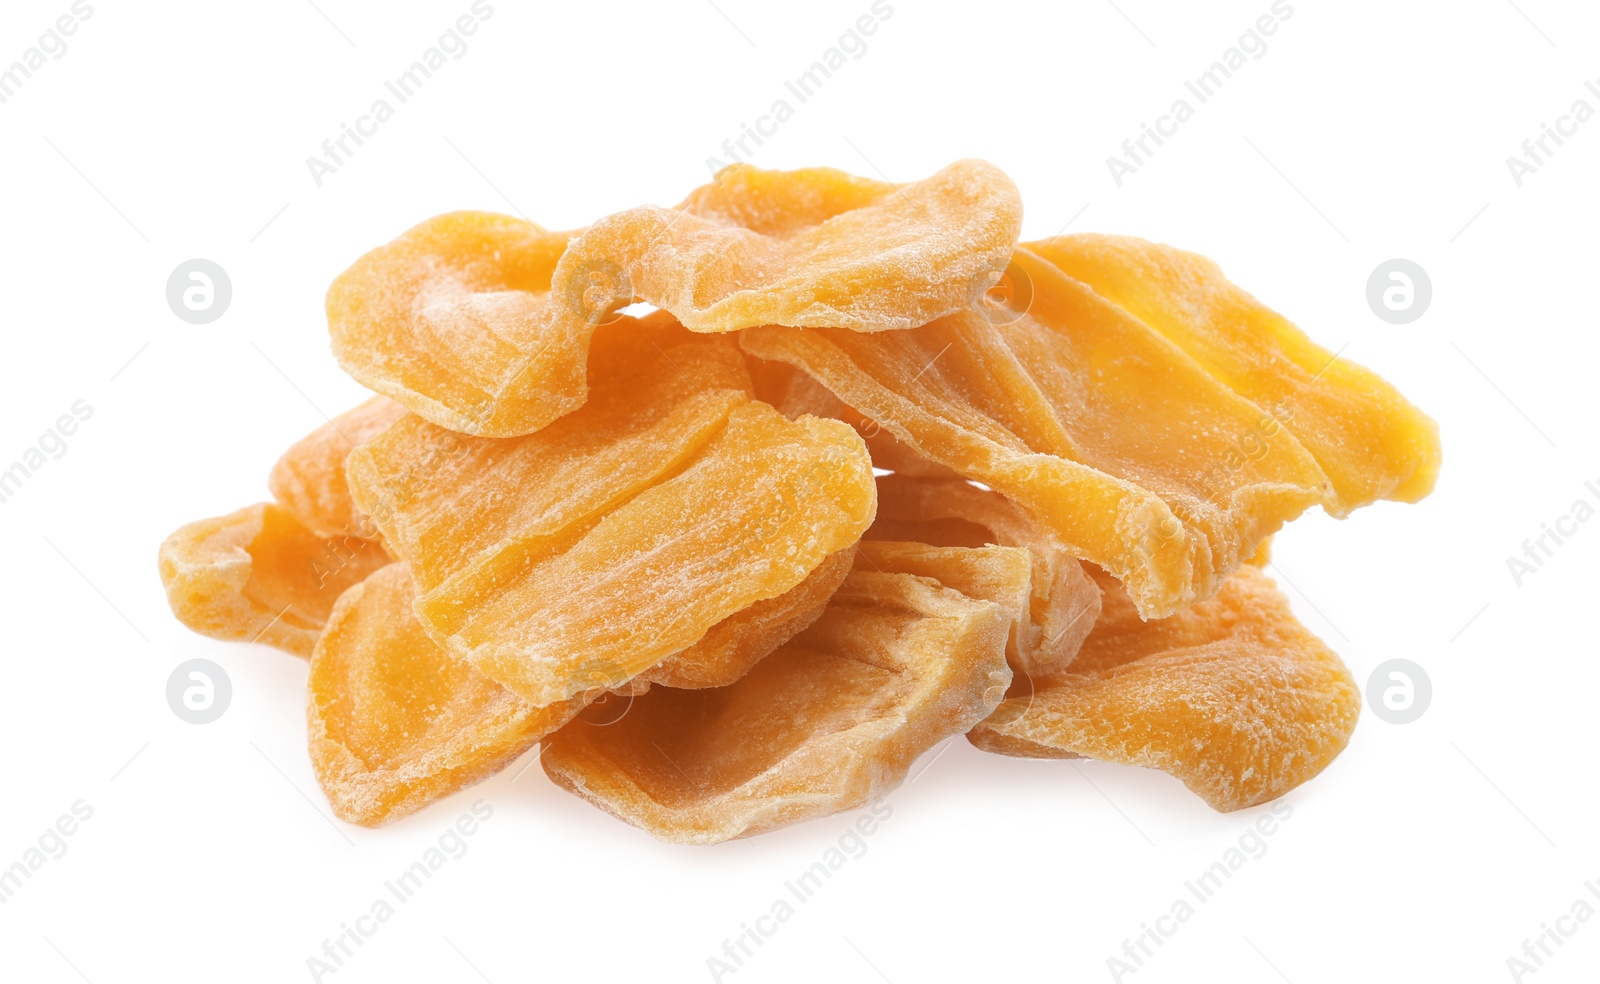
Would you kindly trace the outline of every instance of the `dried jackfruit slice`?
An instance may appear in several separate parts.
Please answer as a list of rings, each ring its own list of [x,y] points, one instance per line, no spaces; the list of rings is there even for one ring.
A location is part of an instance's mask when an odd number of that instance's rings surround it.
[[[1260,570],[1248,565],[1233,575],[1215,597],[1164,620],[1142,621],[1130,599],[1112,580],[1101,574],[1105,597],[1101,618],[1070,669],[1060,676],[1019,684],[993,717],[974,729],[969,740],[984,750],[1022,757],[1083,757],[1160,769],[1172,774],[1219,812],[1242,809],[1275,799],[1318,774],[1345,748],[1359,713],[1360,697],[1354,681],[1340,659],[1295,619],[1286,600]]]
[[[680,470],[724,428],[729,412],[749,401],[749,380],[737,351],[729,340],[674,334],[670,326],[627,319],[599,333],[590,369],[594,389],[584,408],[533,434],[507,440],[463,435],[416,417],[408,417],[350,455],[347,467],[352,493],[358,506],[373,516],[395,554],[407,560],[423,592],[505,562],[507,553],[588,524],[659,480]]]
[[[1170,339],[1230,387],[1275,417],[1311,452],[1331,480],[1332,493],[1323,505],[1335,517],[1384,498],[1414,503],[1433,490],[1441,460],[1438,426],[1381,377],[1320,347],[1294,325],[1228,280],[1216,263],[1202,256],[1132,237],[1080,234],[1025,245],[1031,250]]]
[[[1101,603],[1101,590],[1056,536],[1003,496],[960,479],[916,478],[895,474],[877,478],[879,502],[876,519],[866,535],[868,539],[913,541],[942,546],[975,547],[990,543],[1026,549],[1031,563],[1030,598],[1007,646],[1012,669],[1025,676],[1049,675],[1067,667],[1098,619]]]
[[[981,720],[997,703],[1011,676],[1003,654],[1010,616],[999,607],[913,576],[858,570],[850,574],[820,619],[729,688],[687,691],[658,688],[635,700],[624,718],[602,728],[577,720],[551,737],[541,763],[556,783],[662,840],[685,843],[715,843],[850,809],[880,797],[903,781],[912,762],[935,744]]]
[[[337,816],[349,822],[380,827],[496,773],[572,717],[589,702],[589,694],[545,708],[531,706],[446,653],[429,638],[414,615],[412,581],[405,565],[397,563],[379,570],[341,595],[311,658],[308,686],[309,751],[314,771]]]
[[[870,461],[860,439],[845,424],[808,417],[791,423],[766,404],[749,402],[730,413],[725,428],[676,475],[658,482],[593,522],[516,542],[419,597],[417,614],[449,649],[529,701],[542,705],[570,697],[583,683],[573,675],[595,659],[617,666],[627,680],[696,642],[712,627],[759,601],[788,593],[831,555],[855,543],[872,520],[875,498]]]
[[[1280,426],[1263,439],[1264,412],[1223,385],[1172,343],[1049,264],[1019,248],[1013,262],[1031,280],[1031,307],[1008,322],[971,309],[911,330],[871,334],[821,329],[754,328],[741,334],[741,345],[756,358],[788,362],[812,375],[848,405],[882,424],[912,451],[1006,495],[1054,532],[1074,555],[1101,565],[1124,582],[1144,617],[1161,617],[1214,594],[1228,574],[1252,555],[1258,542],[1325,496],[1328,481],[1307,450]]]
[[[582,360],[539,361],[545,343],[542,327],[552,274],[571,234],[548,232],[522,219],[482,212],[455,212],[429,219],[360,258],[331,284],[326,301],[333,352],[341,367],[368,388],[390,397],[426,419],[453,430],[487,436],[508,436],[531,431],[582,404],[584,377]]]
[[[615,319],[614,311],[640,299],[669,312],[692,331],[718,333],[763,324],[840,326],[864,332],[908,328],[968,305],[1004,268],[1020,228],[1021,197],[1006,175],[983,161],[961,161],[924,180],[900,186],[858,178],[824,167],[782,173],[732,165],[676,208],[640,207],[606,217],[572,239],[550,281],[549,302],[521,361],[493,391],[497,427],[475,432],[500,437],[530,432],[582,404],[586,354],[594,328]],[[456,422],[433,415],[439,424],[464,429]]]
[[[806,414],[841,420],[849,424],[862,435],[876,468],[905,476],[960,478],[951,469],[919,457],[896,439],[892,433],[846,405],[812,377],[784,363],[766,361],[752,357],[748,359],[757,398],[773,405],[791,419]]]
[[[224,516],[189,523],[170,535],[159,548],[159,569],[171,609],[179,621],[200,634],[228,641],[260,642],[300,656],[309,656],[337,599],[348,588],[392,561],[378,542],[352,537],[321,538],[308,530],[283,507],[263,502]]]
[[[657,684],[682,689],[697,689],[728,686],[739,679],[761,660],[820,617],[827,604],[851,570],[855,559],[855,547],[848,547],[827,557],[799,584],[782,595],[757,602],[712,627],[700,640],[633,678],[639,684]]]
[[[273,467],[267,484],[275,499],[313,533],[322,537],[353,536],[378,539],[378,531],[369,518],[353,505],[345,472],[346,457],[356,447],[376,437],[406,414],[405,407],[380,395],[336,417],[289,448]]]
[[[1006,612],[1010,626],[1007,642],[1007,660],[1015,673],[1014,645],[1019,629],[1028,617],[1032,571],[1028,551],[1019,548],[989,544],[966,546],[937,546],[922,542],[865,539],[858,545],[854,569],[893,574],[907,574],[928,579],[977,600],[993,602]]]

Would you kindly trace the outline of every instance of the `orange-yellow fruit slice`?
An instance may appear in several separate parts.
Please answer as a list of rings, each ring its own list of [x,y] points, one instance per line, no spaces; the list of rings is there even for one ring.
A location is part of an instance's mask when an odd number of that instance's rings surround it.
[[[634,700],[626,715],[603,727],[576,720],[551,737],[541,763],[554,781],[612,814],[664,840],[685,843],[714,843],[854,808],[881,797],[904,780],[912,761],[942,740],[973,725],[995,707],[1011,676],[1003,653],[1011,616],[999,607],[910,575],[856,570],[847,579],[819,620],[728,688],[689,691],[658,688]]]
[[[1206,257],[1132,237],[1080,234],[1027,244],[1027,248],[1120,306],[1181,347],[1226,384],[1276,418],[1307,447],[1329,477],[1333,489],[1324,506],[1336,517],[1383,498],[1413,503],[1432,491],[1442,459],[1437,425],[1376,374],[1317,345],[1289,321],[1228,280],[1216,263]]]
[[[1029,597],[1007,647],[1012,669],[1025,676],[1046,675],[1067,668],[1100,614],[1101,590],[1057,537],[1005,497],[957,478],[917,478],[897,474],[878,477],[879,511],[867,539],[914,541],[940,546],[971,547],[994,544],[1025,549],[1031,566]],[[947,585],[972,594],[960,585]]]
[[[1054,532],[1075,556],[1103,566],[1125,584],[1145,618],[1162,617],[1214,594],[1228,574],[1255,553],[1258,542],[1325,496],[1328,481],[1305,447],[1261,410],[1223,385],[1174,344],[1051,265],[1019,249],[1013,263],[1031,282],[1031,306],[1007,319],[983,309],[966,310],[912,330],[871,334],[835,330],[762,327],[743,332],[740,343],[757,358],[787,362],[815,377],[844,402],[886,428],[913,452],[1001,492]]]
[[[378,542],[349,536],[319,537],[308,530],[283,507],[263,502],[224,516],[189,523],[169,536],[159,548],[159,569],[171,609],[180,622],[201,634],[228,641],[260,642],[301,656],[309,656],[337,599],[348,588],[392,561]]]
[[[855,559],[855,547],[848,547],[827,557],[800,583],[782,595],[754,603],[712,627],[694,644],[676,653],[634,678],[637,683],[662,685],[682,689],[721,687],[734,683],[760,661],[799,632],[815,622],[850,571]]]
[[[526,703],[435,645],[413,615],[413,585],[405,564],[391,564],[345,592],[335,606],[311,660],[308,687],[309,750],[314,770],[337,816],[352,823],[380,827],[496,773],[572,717],[589,702],[588,694],[543,709]]]
[[[545,340],[542,327],[553,272],[570,234],[550,233],[524,220],[483,212],[455,212],[429,219],[360,258],[334,281],[325,300],[334,354],[341,367],[361,383],[440,426],[475,435],[506,436],[529,432],[583,404],[583,361],[539,359]]]
[[[385,397],[376,397],[338,416],[289,448],[273,467],[267,483],[275,499],[313,533],[322,537],[351,536],[378,538],[378,531],[369,518],[356,508],[351,498],[345,470],[346,458],[355,447],[371,440],[405,415],[405,407]]]
[[[1318,774],[1345,748],[1359,713],[1360,697],[1352,677],[1339,658],[1295,619],[1285,599],[1260,570],[1248,565],[1232,576],[1216,596],[1167,619],[1145,622],[1114,581],[1104,577],[1105,601],[1100,621],[1065,675],[1016,684],[1006,703],[969,735],[975,745],[993,752],[1024,757],[1082,757],[1159,769],[1172,774],[1219,812],[1243,809],[1275,799]]]
[[[645,490],[588,527],[525,541],[419,597],[418,614],[451,651],[532,702],[543,705],[567,698],[588,683],[587,668],[603,664],[625,681],[700,640],[710,628],[761,600],[782,595],[801,583],[829,556],[855,543],[870,523],[876,501],[869,458],[859,438],[843,423],[807,418],[791,423],[765,404],[749,403],[730,413],[725,429],[680,473]]]

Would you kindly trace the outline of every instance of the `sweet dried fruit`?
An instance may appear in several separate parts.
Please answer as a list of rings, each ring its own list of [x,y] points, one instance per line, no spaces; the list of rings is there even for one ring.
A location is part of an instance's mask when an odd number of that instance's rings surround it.
[[[554,781],[616,816],[666,841],[713,843],[861,806],[900,784],[914,759],[942,740],[970,727],[993,710],[1011,676],[1003,655],[1009,617],[1001,608],[910,575],[856,570],[848,578],[819,620],[728,688],[689,691],[658,688],[637,699],[623,718],[603,728],[577,720],[551,737],[541,763]]]
[[[828,325],[869,332],[910,327],[969,304],[975,287],[1003,269],[1020,227],[1020,196],[1005,174],[983,161],[962,161],[925,180],[898,186],[819,167],[790,172],[764,171],[745,165],[730,166],[674,210],[647,205],[608,216],[572,239],[551,277],[549,301],[523,359],[505,377],[516,381],[493,390],[498,426],[475,432],[499,437],[528,432],[572,410],[584,397],[584,366],[593,329],[614,319],[614,311],[640,299],[668,311],[692,331],[717,333],[768,323],[801,326]],[[464,429],[436,415],[435,422]]]
[[[613,325],[596,342],[593,395],[583,409],[530,436],[507,440],[464,437],[409,417],[352,455],[348,466],[355,500],[377,518],[394,552],[410,563],[419,588],[418,613],[427,629],[452,652],[525,698],[541,705],[571,697],[583,668],[598,660],[621,669],[614,687],[696,643],[720,622],[799,586],[829,556],[854,544],[871,520],[875,499],[869,460],[859,438],[840,423],[809,418],[794,423],[748,397],[749,380],[730,341],[691,336],[676,346],[660,347],[638,323]],[[457,449],[429,470],[406,471],[441,443]],[[718,683],[734,670],[703,667],[682,669]]]
[[[189,523],[170,535],[159,548],[159,569],[171,609],[179,621],[200,634],[230,641],[260,642],[302,656],[309,656],[337,599],[348,588],[392,561],[377,542],[356,537],[319,538],[279,505],[263,502],[220,517]]]
[[[1030,600],[1031,564],[1027,551],[1019,548],[988,544],[969,546],[936,546],[918,541],[864,540],[857,547],[855,570],[894,574],[908,574],[929,580],[976,600],[993,602],[1006,613],[1010,627],[1007,640],[1007,659],[1015,671],[1014,645],[1019,629],[1027,618]]]
[[[553,271],[570,234],[548,232],[524,220],[490,213],[462,211],[431,218],[363,256],[334,281],[325,300],[334,355],[342,368],[358,381],[441,426],[470,434],[508,436],[528,432],[583,404],[582,360],[538,361],[545,344],[542,326]]]
[[[1202,256],[1132,237],[1082,234],[1027,244],[1027,248],[1122,307],[1182,348],[1215,376],[1273,416],[1308,449],[1329,477],[1333,491],[1323,505],[1335,517],[1384,498],[1413,503],[1432,491],[1441,462],[1438,426],[1378,375],[1317,345],[1294,325],[1228,280],[1215,262]]]
[[[861,434],[869,450],[875,468],[909,476],[959,478],[951,469],[920,457],[895,438],[893,434],[845,404],[809,375],[781,362],[769,362],[751,357],[749,363],[757,397],[771,404],[791,419],[806,414],[841,420],[849,424]]]
[[[757,358],[787,362],[809,373],[850,406],[882,424],[914,453],[942,464],[1009,497],[1058,535],[1074,555],[1101,565],[1123,581],[1145,618],[1165,616],[1214,593],[1228,574],[1254,553],[1256,543],[1324,497],[1328,480],[1305,448],[1279,427],[1271,440],[1258,439],[1265,413],[1218,382],[1172,343],[1047,263],[1019,248],[1013,262],[1031,280],[1031,307],[1008,321],[979,310],[966,310],[915,329],[866,335],[849,331],[763,327],[743,332],[740,343]]]
[[[1344,749],[1359,714],[1360,697],[1351,675],[1336,655],[1294,618],[1286,600],[1260,570],[1247,565],[1234,574],[1215,597],[1164,620],[1142,622],[1130,598],[1109,578],[1101,575],[1105,596],[1101,618],[1070,669],[1058,677],[1019,682],[994,716],[973,730],[969,740],[987,751],[1023,757],[1083,757],[1160,769],[1172,774],[1219,812],[1242,809],[1272,800],[1318,774]]]
[[[572,717],[589,702],[589,694],[542,709],[526,703],[435,645],[413,615],[413,584],[405,564],[391,564],[346,591],[336,603],[310,663],[307,706],[310,757],[317,776],[337,816],[350,822],[379,827],[496,773]]]
[[[1056,536],[1003,496],[960,479],[916,478],[896,474],[878,477],[878,515],[866,535],[869,539],[910,540],[933,545],[975,547],[990,543],[1026,549],[1031,561],[1031,596],[1008,644],[1008,657],[1015,672],[1029,676],[1047,675],[1066,668],[1095,624],[1101,607],[1101,590]],[[946,585],[973,594],[957,583]]]
[[[699,640],[711,627],[760,600],[778,596],[797,586],[828,556],[856,542],[870,522],[875,501],[870,461],[858,437],[840,422],[806,418],[792,423],[764,404],[750,403],[731,412],[724,430],[679,474],[641,492],[581,533],[569,529],[503,551],[483,566],[420,597],[417,612],[450,649],[525,698],[542,705],[566,698],[582,683],[571,675],[591,660],[606,659],[631,677]]]
[[[485,570],[502,552],[588,524],[659,480],[682,469],[724,426],[729,412],[749,401],[749,381],[738,354],[728,340],[695,336],[660,321],[623,320],[598,334],[590,370],[595,380],[591,398],[581,410],[536,433],[512,439],[477,438],[451,431],[415,416],[405,418],[350,455],[347,466],[352,494],[359,507],[372,515],[396,554],[408,561],[421,590],[427,592],[470,571]]]
[[[657,684],[682,689],[697,689],[726,686],[738,680],[761,660],[819,618],[827,604],[853,567],[856,548],[848,547],[827,557],[799,585],[774,598],[758,601],[712,627],[700,640],[633,678],[638,684]]]
[[[273,467],[267,483],[275,499],[313,533],[321,537],[354,536],[377,539],[378,531],[369,518],[356,508],[351,498],[345,470],[346,459],[352,450],[383,432],[406,413],[404,406],[385,397],[376,397],[338,416],[289,448]]]

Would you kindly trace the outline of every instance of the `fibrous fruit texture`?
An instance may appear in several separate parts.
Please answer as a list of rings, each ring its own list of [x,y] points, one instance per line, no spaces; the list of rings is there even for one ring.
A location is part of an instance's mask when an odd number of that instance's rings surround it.
[[[1121,309],[1021,249],[1014,260],[1031,280],[1031,307],[1010,321],[979,310],[963,311],[907,331],[867,335],[849,331],[763,327],[744,332],[741,343],[753,356],[798,366],[917,453],[1008,496],[1050,528],[1077,557],[1099,564],[1121,580],[1145,617],[1165,616],[1214,593],[1228,574],[1255,553],[1256,543],[1324,497],[1328,479],[1304,447],[1254,405],[1227,388],[1176,346]],[[1235,453],[1247,441],[1254,453]]]
[[[873,517],[875,497],[871,465],[861,438],[837,421],[807,417],[792,421],[748,396],[749,382],[735,346],[725,339],[692,337],[665,347],[651,340],[650,326],[616,325],[596,348],[594,393],[583,409],[534,434],[512,439],[465,438],[410,417],[353,455],[348,468],[357,502],[376,517],[394,551],[411,564],[418,586],[417,612],[425,628],[453,654],[526,699],[541,706],[568,698],[593,684],[595,673],[622,684],[696,644],[719,623],[799,587],[831,556],[854,545]],[[706,685],[731,682],[749,667],[744,640],[714,640],[679,666],[663,668],[654,678]],[[438,468],[421,474],[402,475],[417,458],[443,442],[457,448]],[[780,604],[798,610],[801,622],[821,608],[814,589]],[[712,658],[711,647],[720,647],[726,666]],[[748,629],[769,613],[749,615]],[[793,611],[775,613],[783,625]]]
[[[1220,811],[1280,797],[1328,766],[1352,734],[1360,698],[1341,661],[1298,622],[1265,573],[1275,532],[1314,505],[1339,518],[1378,500],[1413,502],[1432,490],[1441,461],[1436,425],[1378,376],[1321,347],[1194,254],[1135,239],[1083,233],[1019,245],[1021,196],[998,167],[968,159],[904,185],[823,168],[776,172],[735,164],[672,207],[631,206],[571,233],[488,212],[455,212],[427,220],[356,260],[328,289],[326,311],[336,361],[376,395],[295,443],[270,471],[271,502],[181,527],[160,548],[160,574],[178,620],[215,638],[263,642],[310,658],[307,711],[311,767],[339,818],[372,827],[391,822],[494,774],[539,744],[549,777],[604,810],[668,842],[710,844],[876,802],[905,780],[915,759],[956,735],[1002,755],[1090,758],[1166,770]]]
[[[1021,683],[991,718],[973,730],[969,739],[980,748],[1006,755],[1053,758],[1085,757],[1170,772],[1219,812],[1241,809],[1275,799],[1319,773],[1345,748],[1359,713],[1360,697],[1352,677],[1339,658],[1295,619],[1286,600],[1260,570],[1248,565],[1232,576],[1214,598],[1164,620],[1144,622],[1127,596],[1110,578],[1102,578],[1106,598],[1099,622],[1065,675]]]
[[[856,807],[880,797],[902,782],[913,760],[939,742],[974,725],[996,707],[1011,676],[1003,655],[1010,618],[1002,608],[913,576],[857,570],[848,577],[821,618],[731,687],[691,691],[656,689],[635,700],[621,720],[600,727],[578,720],[555,734],[541,761],[553,780],[612,814],[663,839],[689,843],[713,843]]]
[[[1029,598],[1007,646],[1013,669],[1026,676],[1044,675],[1067,667],[1099,617],[1102,592],[1064,545],[1047,529],[1005,497],[957,478],[924,478],[890,475],[878,478],[879,507],[876,520],[867,533],[868,539],[909,540],[928,544],[971,547],[994,543],[1023,549],[1031,566]]]
[[[338,817],[372,827],[385,824],[499,771],[581,710],[593,695],[587,694],[547,707],[531,706],[438,647],[423,630],[412,609],[413,585],[405,564],[391,564],[346,591],[336,603],[310,662],[307,705],[310,755],[315,772]]]
[[[1331,491],[1323,505],[1336,516],[1381,499],[1415,502],[1432,491],[1441,461],[1437,425],[1376,374],[1317,345],[1289,321],[1225,278],[1217,264],[1203,256],[1131,237],[1078,234],[1026,246],[1168,338],[1226,384],[1276,418],[1312,453],[1330,480]]]
[[[201,634],[229,641],[259,642],[308,658],[338,597],[349,587],[391,561],[379,543],[352,536],[319,537],[303,526],[292,514],[274,503],[252,505],[225,516],[193,522],[177,530],[164,541],[159,552],[159,569],[172,612],[183,624]]]

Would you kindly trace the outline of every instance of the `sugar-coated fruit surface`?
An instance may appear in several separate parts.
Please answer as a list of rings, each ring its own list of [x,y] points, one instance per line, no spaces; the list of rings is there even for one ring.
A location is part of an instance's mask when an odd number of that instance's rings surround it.
[[[394,551],[410,563],[420,589],[418,613],[438,641],[532,701],[559,700],[600,672],[620,684],[700,640],[715,624],[797,587],[828,556],[853,544],[872,517],[871,467],[858,438],[841,424],[814,420],[794,424],[749,398],[749,378],[731,339],[691,335],[660,314],[642,323],[628,319],[600,330],[589,366],[595,385],[584,408],[531,435],[510,439],[472,438],[409,417],[351,456],[349,470],[356,501],[376,517]],[[703,557],[680,556],[686,567],[645,582],[621,578],[621,557],[632,553],[642,565],[633,576],[657,570],[658,560],[632,551],[636,544],[605,538],[651,535],[657,545],[737,515],[748,521],[722,541],[705,541]],[[719,683],[734,669],[704,665],[713,640],[682,672]],[[656,602],[674,611],[674,628],[623,618],[617,613],[652,613]],[[726,574],[728,593],[699,592],[679,577],[692,570],[714,583]],[[614,594],[628,600],[615,612],[579,610]],[[748,659],[748,651],[723,650],[731,658]],[[582,584],[600,594],[581,595]]]
[[[730,339],[695,336],[659,317],[646,321],[627,319],[600,330],[589,369],[595,383],[589,401],[578,411],[533,434],[507,439],[471,437],[410,416],[352,454],[346,467],[356,503],[375,518],[392,550],[408,561],[424,594],[453,579],[456,585],[491,577],[491,569],[504,569],[513,562],[512,554],[571,531],[575,533],[654,483],[680,470],[724,428],[729,412],[749,401],[750,380]]]
[[[527,433],[582,404],[589,339],[597,326],[615,320],[614,311],[640,299],[668,312],[695,332],[730,332],[754,325],[837,326],[865,332],[910,328],[964,306],[1003,270],[1020,229],[1021,203],[1017,189],[999,169],[980,161],[961,161],[923,180],[900,186],[856,177],[828,168],[768,172],[745,165],[730,166],[675,208],[644,206],[610,215],[572,238],[549,283],[548,304],[537,319],[536,337],[523,342],[527,355],[506,375],[517,383],[496,389],[497,427],[474,432],[498,437]],[[439,416],[429,417],[442,425],[466,429]]]
[[[974,745],[993,752],[1024,757],[1082,757],[1159,769],[1172,774],[1219,812],[1243,809],[1275,799],[1318,774],[1345,748],[1359,713],[1360,697],[1352,677],[1339,658],[1295,619],[1284,597],[1261,571],[1248,565],[1232,576],[1216,596],[1167,619],[1145,622],[1117,583],[1101,575],[1106,598],[1100,620],[1068,672],[1055,678],[1018,681],[1007,701],[969,736]]]
[[[853,566],[856,548],[848,547],[825,558],[803,581],[782,595],[754,603],[713,626],[695,644],[677,652],[633,679],[641,684],[657,684],[682,689],[697,689],[726,686],[738,680],[762,659],[820,617],[824,609]]]
[[[1069,664],[1098,619],[1102,593],[1083,566],[1049,530],[1003,496],[960,479],[922,478],[893,474],[877,478],[879,502],[876,519],[866,535],[868,539],[912,541],[941,546],[974,547],[992,543],[1024,549],[1031,565],[1029,599],[1008,643],[1008,658],[1018,675],[1037,676],[1059,671]]]
[[[740,343],[756,358],[788,362],[808,372],[844,401],[893,433],[914,452],[1006,495],[1051,529],[1074,555],[1102,566],[1124,582],[1144,617],[1161,617],[1214,594],[1229,573],[1254,554],[1258,541],[1324,498],[1328,480],[1310,454],[1282,426],[1272,426],[1259,408],[1227,388],[1177,347],[1124,311],[1038,258],[1018,249],[1013,261],[1031,281],[1031,307],[1008,321],[971,309],[908,331],[867,334],[837,330],[764,327],[743,332]]]
[[[714,843],[858,807],[882,796],[903,781],[912,762],[943,739],[971,727],[994,709],[1011,677],[1003,655],[1010,617],[999,607],[910,575],[857,570],[849,576],[820,619],[730,687],[689,691],[658,688],[634,700],[626,716],[604,727],[577,720],[552,736],[541,762],[554,781],[616,816],[664,840],[686,843]]]
[[[602,680],[615,687],[654,667],[650,680],[685,686],[725,685],[817,613],[849,564],[845,557],[811,580],[825,558],[852,545],[870,520],[875,497],[869,461],[859,439],[842,424],[814,419],[791,423],[766,406],[750,402],[743,360],[731,339],[691,335],[661,315],[602,328],[589,366],[596,386],[584,408],[531,435],[509,439],[473,438],[409,417],[350,456],[349,473],[356,501],[375,516],[393,550],[410,563],[420,590],[418,614],[437,640],[530,700],[548,703]],[[724,537],[694,541],[725,522],[737,524]],[[662,558],[640,552],[645,542],[607,537],[648,537]],[[620,599],[616,610],[581,608]],[[682,567],[660,567],[669,552]],[[692,571],[706,582],[702,591],[688,579]],[[696,541],[703,556],[683,553]],[[627,555],[639,564],[624,575]],[[670,611],[670,624],[651,620]]]
[[[489,776],[541,741],[548,775],[602,809],[669,842],[713,843],[861,806],[897,786],[917,756],[957,733],[990,752],[1031,757],[1088,757],[1166,770],[1221,811],[1267,802],[1317,774],[1346,746],[1360,707],[1350,672],[1295,617],[1266,574],[1276,530],[1317,503],[1337,517],[1379,499],[1415,501],[1433,489],[1440,461],[1437,426],[1380,378],[1316,344],[1197,255],[1123,236],[1075,235],[1019,246],[1021,196],[998,167],[970,159],[903,186],[818,167],[785,172],[729,166],[673,208],[632,207],[565,234],[487,211],[440,214],[361,257],[332,283],[325,303],[337,362],[378,396],[328,422],[284,452],[267,480],[274,501],[181,527],[160,546],[160,572],[172,610],[185,625],[219,639],[263,642],[310,658],[307,708],[312,764],[339,818],[378,827]]]
[[[450,650],[531,702],[542,705],[566,698],[592,682],[585,669],[602,664],[621,683],[696,642],[712,627],[759,601],[781,595],[798,585],[829,556],[855,543],[870,523],[876,503],[870,461],[859,437],[841,422],[811,418],[790,422],[764,403],[748,403],[730,413],[726,426],[681,472],[642,491],[587,528],[520,543],[468,579],[451,581],[419,598],[418,614]]]
[[[310,662],[307,705],[310,759],[318,779],[337,817],[370,827],[384,825],[496,773],[588,704],[589,694],[542,709],[526,703],[434,644],[413,614],[413,583],[404,564],[391,564],[346,591],[335,606]]]
[[[977,600],[993,602],[1007,614],[1010,626],[1007,642],[1007,662],[1015,669],[1014,649],[1019,628],[1028,617],[1032,571],[1028,551],[1019,548],[988,544],[968,546],[937,546],[922,542],[881,539],[865,539],[857,546],[855,570],[895,574],[908,574],[932,581]]]
[[[1180,346],[1222,381],[1275,417],[1310,450],[1330,479],[1331,489],[1324,507],[1336,517],[1383,498],[1413,503],[1432,491],[1441,462],[1438,426],[1378,375],[1317,345],[1292,323],[1228,280],[1216,263],[1203,256],[1131,237],[1076,233],[1026,247],[1122,307]]]
[[[975,285],[1003,271],[1020,229],[1021,197],[1005,173],[985,162],[969,160],[955,163],[924,180],[900,186],[856,177],[827,167],[771,172],[745,165],[731,165],[674,209],[645,206],[609,215],[575,237],[555,271],[552,327],[583,316],[581,286],[598,270],[619,270],[633,296],[670,312],[687,328],[701,332],[726,332],[763,324],[843,328],[866,332],[911,328],[970,304]]]
[[[348,588],[392,561],[378,542],[354,537],[318,537],[281,506],[263,502],[224,516],[191,522],[170,535],[159,548],[159,570],[171,610],[181,623],[201,634],[228,641],[260,642],[301,656],[309,656],[336,600]]]
[[[268,486],[275,499],[312,532],[322,537],[351,536],[378,538],[378,532],[369,517],[356,508],[351,498],[345,467],[348,455],[356,447],[376,437],[406,414],[405,407],[380,395],[338,416],[291,446],[277,462],[269,475]]]
[[[757,398],[769,403],[791,418],[807,414],[841,420],[849,424],[861,434],[867,445],[875,467],[905,476],[959,478],[957,474],[947,467],[927,460],[912,452],[889,431],[848,406],[811,376],[787,364],[750,357],[748,361],[754,383]]]
[[[333,282],[325,301],[334,356],[354,379],[439,425],[475,435],[506,436],[528,432],[583,404],[584,364],[546,352],[542,331],[552,275],[570,234],[548,232],[524,220],[492,213],[463,211],[433,217],[360,258]]]

